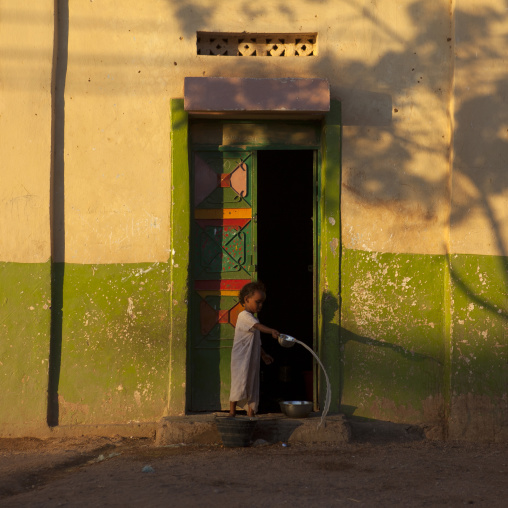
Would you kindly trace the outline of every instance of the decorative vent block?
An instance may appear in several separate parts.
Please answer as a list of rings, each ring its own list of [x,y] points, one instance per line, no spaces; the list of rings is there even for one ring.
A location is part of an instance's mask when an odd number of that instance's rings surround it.
[[[280,33],[276,34],[264,33],[239,33],[211,32],[197,32],[197,55],[227,56],[276,56],[280,57],[301,56],[317,56],[317,33]]]

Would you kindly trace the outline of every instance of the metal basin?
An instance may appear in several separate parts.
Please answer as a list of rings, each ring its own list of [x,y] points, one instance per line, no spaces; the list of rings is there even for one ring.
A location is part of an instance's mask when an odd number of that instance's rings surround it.
[[[278,338],[279,345],[286,348],[289,348],[295,345],[295,338],[291,336],[284,334],[280,334]]]
[[[313,408],[313,403],[309,401],[281,401],[280,405],[282,412],[287,416],[291,418],[304,418],[309,415]]]

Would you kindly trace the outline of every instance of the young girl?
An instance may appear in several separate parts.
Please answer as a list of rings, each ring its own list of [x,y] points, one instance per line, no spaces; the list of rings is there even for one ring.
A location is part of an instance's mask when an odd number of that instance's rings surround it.
[[[264,352],[261,346],[260,332],[271,334],[276,339],[279,335],[278,331],[261,324],[254,314],[259,312],[266,298],[265,287],[261,282],[250,282],[242,288],[239,295],[240,303],[246,308],[238,316],[235,332],[231,358],[231,377],[230,410],[229,416],[236,416],[236,405],[242,407],[247,406],[247,416],[254,416],[257,411],[259,400],[259,388],[260,356],[266,364],[273,363],[273,358]]]

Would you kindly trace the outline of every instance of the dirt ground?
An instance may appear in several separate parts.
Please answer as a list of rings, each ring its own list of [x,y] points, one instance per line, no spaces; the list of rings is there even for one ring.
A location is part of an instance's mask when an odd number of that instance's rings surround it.
[[[224,448],[220,446],[195,446],[173,445],[156,449],[152,440],[144,439],[82,437],[78,439],[0,439],[0,507],[91,506],[205,506],[209,507],[272,506],[284,505],[297,507],[320,506],[374,506],[378,507],[409,506],[457,506],[470,505],[494,507],[506,506],[508,491],[508,445],[492,444],[446,443],[413,438],[404,441],[364,438],[338,446],[293,445],[285,447],[281,443],[245,448]],[[142,472],[149,465],[152,472]]]

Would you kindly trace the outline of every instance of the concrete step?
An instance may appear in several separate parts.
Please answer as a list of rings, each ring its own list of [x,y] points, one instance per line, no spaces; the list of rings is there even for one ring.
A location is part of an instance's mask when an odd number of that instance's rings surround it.
[[[281,414],[264,414],[256,417],[257,423],[253,437],[253,441],[261,439],[273,444],[278,442],[297,443],[319,443],[336,444],[349,442],[351,438],[351,430],[349,424],[343,415],[333,415],[327,416],[323,425],[319,426],[321,419],[320,414],[315,413],[306,418],[298,419],[289,418]],[[226,413],[197,414],[175,417],[165,417],[157,424],[155,446],[162,446],[176,444],[221,444],[222,440],[215,424],[216,417],[226,416]]]

